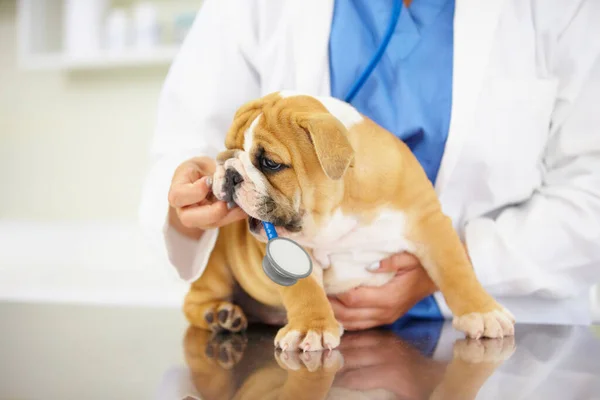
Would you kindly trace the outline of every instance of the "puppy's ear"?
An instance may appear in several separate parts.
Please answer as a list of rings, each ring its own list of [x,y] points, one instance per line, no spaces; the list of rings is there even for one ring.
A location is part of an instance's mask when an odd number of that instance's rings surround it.
[[[298,124],[307,131],[315,149],[317,157],[324,172],[330,179],[339,180],[345,173],[347,169],[351,164],[354,158],[354,151],[347,137],[347,129],[339,120],[329,113],[320,113],[318,114],[305,114],[298,118]]]

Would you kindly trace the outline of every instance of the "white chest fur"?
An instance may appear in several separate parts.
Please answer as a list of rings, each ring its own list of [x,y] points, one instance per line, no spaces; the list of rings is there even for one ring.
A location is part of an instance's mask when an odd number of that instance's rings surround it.
[[[314,259],[324,268],[323,281],[325,289],[330,294],[340,293],[361,285],[370,286],[378,286],[388,282],[395,273],[374,273],[369,270],[378,265],[381,260],[393,254],[403,251],[411,251],[414,247],[406,238],[407,223],[405,214],[400,211],[383,211],[370,225],[360,225],[356,217],[344,215],[338,210],[325,225],[320,228],[317,237],[310,243],[302,243],[301,239],[297,242],[311,248]]]

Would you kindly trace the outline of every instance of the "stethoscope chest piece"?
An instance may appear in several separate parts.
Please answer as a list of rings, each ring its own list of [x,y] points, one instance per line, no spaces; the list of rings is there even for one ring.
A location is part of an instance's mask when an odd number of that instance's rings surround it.
[[[295,242],[289,239],[280,237],[276,237],[269,240],[266,249],[266,255],[263,259],[262,267],[265,273],[274,282],[283,286],[290,286],[296,283],[298,279],[308,277],[312,271],[312,262],[310,257],[306,251]]]

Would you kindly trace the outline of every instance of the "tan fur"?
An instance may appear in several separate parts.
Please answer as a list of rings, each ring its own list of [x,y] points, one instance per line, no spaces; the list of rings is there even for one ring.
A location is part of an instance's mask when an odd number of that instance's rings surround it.
[[[361,150],[356,156],[356,164],[366,167],[361,169],[353,168],[346,178],[346,196],[340,206],[347,213],[364,215],[367,220],[374,211],[384,206],[393,205],[394,209],[406,211],[409,219],[408,236],[410,240],[417,244],[416,254],[432,279],[443,294],[450,308],[456,316],[474,312],[488,312],[498,309],[499,305],[483,290],[477,280],[465,250],[448,217],[442,213],[441,207],[433,186],[407,145],[366,118],[365,123],[355,126],[349,133],[354,147]],[[398,167],[393,169],[385,168],[390,159],[398,163]]]
[[[284,98],[275,93],[248,103],[238,110],[226,139],[227,150],[218,157],[225,160],[244,146],[244,133],[258,116],[263,115],[253,131],[253,143],[262,145],[273,160],[294,166],[267,178],[275,191],[274,197],[278,204],[290,203],[301,188],[301,207],[312,217],[313,225],[304,227],[304,231],[318,231],[320,223],[339,210],[359,218],[362,224],[367,225],[384,209],[399,210],[407,216],[406,236],[414,245],[414,252],[445,298],[455,317],[455,327],[473,337],[499,337],[513,334],[514,318],[485,291],[477,280],[469,259],[449,218],[443,214],[434,189],[417,160],[406,145],[389,132],[368,119],[348,129],[329,114],[321,102],[311,96],[295,96]],[[185,302],[186,316],[193,325],[206,329],[226,329],[233,316],[238,317],[241,311],[222,302],[232,302],[232,287],[235,281],[252,297],[267,305],[286,308],[289,323],[277,335],[275,342],[279,347],[320,348],[337,346],[341,332],[326,297],[318,263],[313,275],[290,287],[277,286],[262,271],[261,263],[265,253],[265,246],[248,231],[247,222],[243,221],[222,228],[205,272],[192,286]],[[208,324],[206,318],[222,309],[228,310],[225,324]],[[290,205],[283,212],[294,213]]]
[[[210,315],[214,315],[216,306],[223,303],[232,303],[234,282],[237,282],[248,295],[263,304],[282,307],[282,303],[278,285],[271,281],[262,271],[261,263],[265,253],[265,244],[254,239],[249,232],[246,221],[242,221],[222,227],[207,267],[201,278],[192,283],[184,302],[184,309],[187,319],[198,327],[214,330],[222,330],[217,325],[208,323],[207,319]],[[246,318],[242,315],[243,327],[247,324]],[[217,321],[217,314],[212,321]],[[231,249],[238,249],[241,251],[231,251]]]
[[[325,173],[330,179],[337,180],[343,176],[352,161],[354,155],[354,151],[348,140],[348,136],[345,128],[338,119],[328,113],[324,112],[319,114],[315,114],[311,113],[303,117],[298,117],[297,120],[298,125],[306,130],[310,135],[311,141],[313,142],[318,160]]]

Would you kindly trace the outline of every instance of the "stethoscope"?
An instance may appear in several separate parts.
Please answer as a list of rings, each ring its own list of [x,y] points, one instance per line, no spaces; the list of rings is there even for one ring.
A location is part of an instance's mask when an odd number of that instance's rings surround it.
[[[266,254],[263,260],[262,264],[264,272],[273,282],[283,286],[290,286],[296,283],[298,280],[309,276],[313,268],[311,259],[307,252],[298,244],[291,239],[279,237],[273,224],[265,221],[261,221],[266,233],[268,241],[266,248]],[[344,99],[345,102],[350,103],[364,84],[380,60],[388,45],[400,15],[402,0],[395,0],[393,6],[392,15],[386,32],[381,44],[365,69],[353,85]]]

